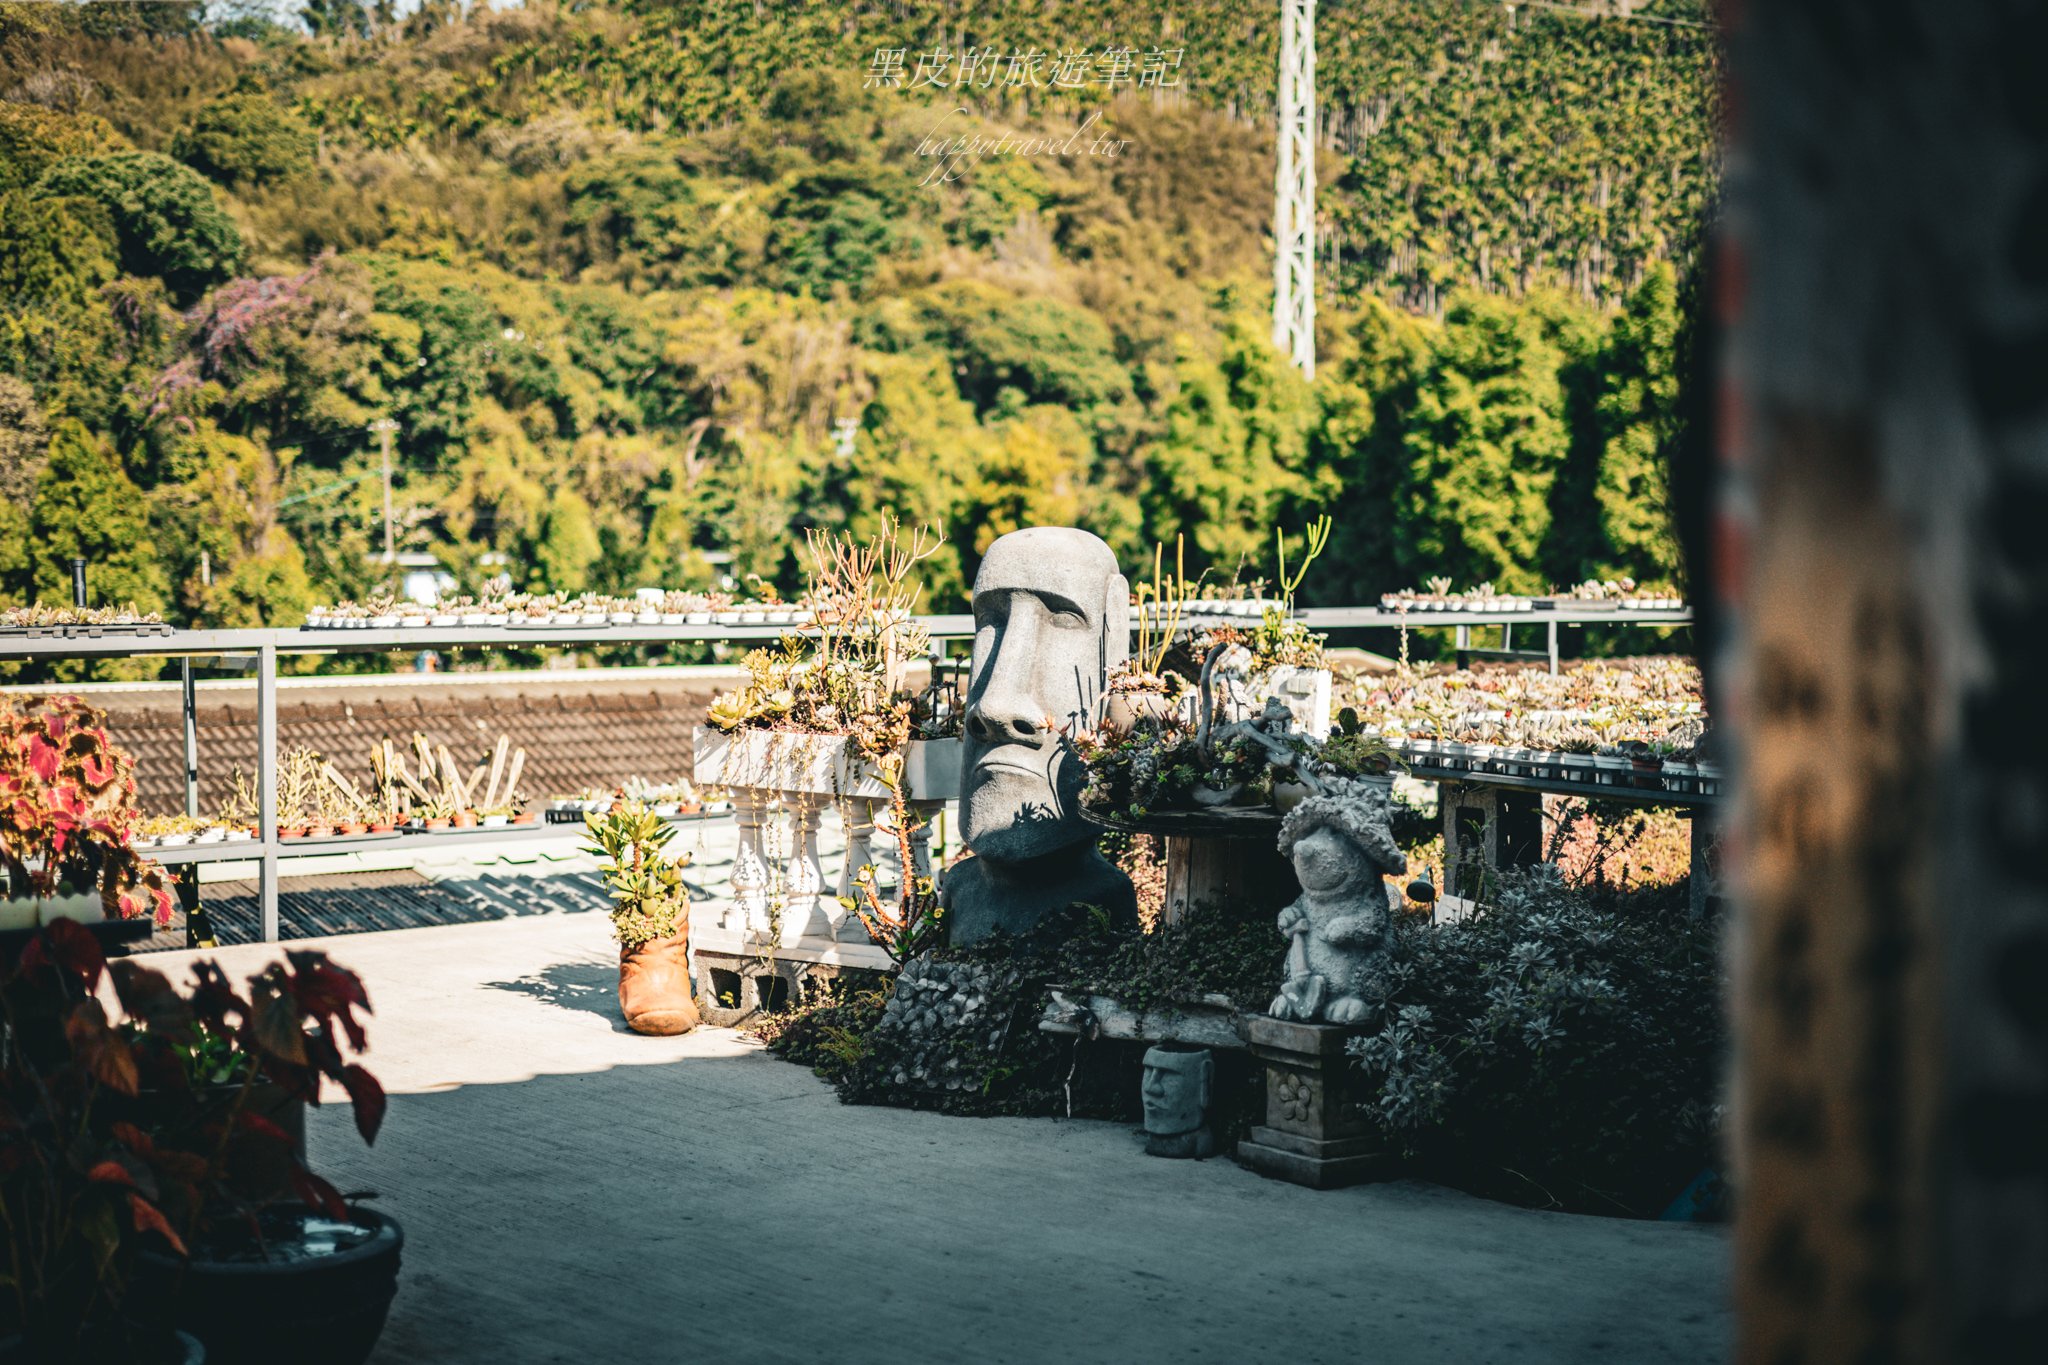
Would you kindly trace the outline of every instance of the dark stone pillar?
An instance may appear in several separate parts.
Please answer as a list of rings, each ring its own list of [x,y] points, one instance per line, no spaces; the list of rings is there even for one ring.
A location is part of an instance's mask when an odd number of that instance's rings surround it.
[[[1721,677],[1740,746],[1740,805],[1730,845],[1739,909],[1734,940],[1740,1357],[1749,1362],[2035,1360],[2048,1322],[2048,741],[2033,662],[2048,631],[2048,246],[2048,6],[2016,0],[1779,0],[1751,6],[1734,43],[1730,209],[1720,270],[1731,382],[1719,406],[1724,470],[1716,578],[1734,630]]]

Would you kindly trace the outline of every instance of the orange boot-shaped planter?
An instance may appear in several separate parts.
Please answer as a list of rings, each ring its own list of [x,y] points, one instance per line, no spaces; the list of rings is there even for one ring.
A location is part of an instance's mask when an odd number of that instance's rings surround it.
[[[621,945],[619,999],[626,1022],[635,1032],[650,1035],[672,1035],[690,1032],[701,1020],[694,1000],[688,958],[687,924],[681,932],[669,937],[649,940],[633,946]]]
[[[689,857],[672,857],[665,852],[673,831],[665,819],[641,802],[619,802],[602,816],[586,816],[586,826],[595,844],[587,850],[606,859],[599,871],[613,899],[611,919],[620,950],[619,1002],[626,1021],[634,1031],[652,1036],[687,1033],[701,1021],[693,997],[687,953],[689,899],[682,873]]]

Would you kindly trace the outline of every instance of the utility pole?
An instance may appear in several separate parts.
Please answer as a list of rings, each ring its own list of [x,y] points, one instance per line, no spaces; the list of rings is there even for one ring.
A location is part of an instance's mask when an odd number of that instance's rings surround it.
[[[393,504],[391,447],[392,435],[398,428],[398,423],[386,416],[371,423],[368,430],[381,436],[384,533],[384,560],[388,573],[395,565],[395,546]]]
[[[1274,343],[1308,378],[1314,378],[1315,262],[1315,0],[1281,0],[1281,49],[1277,105]]]

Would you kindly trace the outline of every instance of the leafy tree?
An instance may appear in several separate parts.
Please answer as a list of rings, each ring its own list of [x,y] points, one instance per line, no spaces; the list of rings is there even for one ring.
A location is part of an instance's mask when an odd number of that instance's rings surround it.
[[[1272,527],[1334,510],[1336,538],[1307,588],[1314,600],[1360,600],[1437,573],[1529,583],[1665,563],[1656,459],[1671,386],[1656,264],[1683,256],[1712,173],[1712,38],[1688,31],[1418,0],[1356,0],[1325,17],[1318,65],[1330,142],[1321,169],[1329,248],[1318,383],[1306,385],[1267,344],[1263,307],[1274,26],[1260,0],[913,4],[543,6],[509,14],[437,0],[397,20],[390,6],[321,0],[309,39],[267,30],[258,54],[194,29],[189,6],[1,7],[0,184],[0,372],[19,377],[48,428],[77,418],[148,493],[176,606],[198,619],[258,619],[260,595],[298,600],[288,538],[315,595],[362,595],[380,575],[381,483],[369,421],[394,417],[399,543],[433,551],[472,587],[501,552],[521,582],[707,582],[709,554],[795,587],[793,549],[806,526],[872,530],[886,513],[942,529],[944,547],[920,569],[934,604],[955,604],[989,539],[1014,524],[1067,519],[1100,532],[1129,560],[1185,531],[1197,566],[1268,565]],[[1079,31],[1162,32],[1210,35],[1170,96],[1110,100],[1105,92],[863,90],[860,76],[876,47],[975,41],[1053,51]],[[1063,131],[1088,114],[1131,146],[1123,157],[989,157],[955,184],[923,186],[915,145],[956,101],[963,129]],[[220,522],[212,595],[193,589],[205,517]],[[26,588],[35,534],[0,523]],[[211,177],[124,144],[174,147]],[[254,520],[199,508],[254,497]]]
[[[158,498],[162,519],[173,533],[161,541],[180,581],[179,595],[194,621],[219,628],[299,624],[311,599],[311,586],[303,553],[280,519],[290,453],[283,460],[255,441],[225,432],[209,419],[201,419],[176,438],[172,464],[194,473]]]
[[[997,537],[1020,528],[1043,525],[1086,525],[1090,519],[1086,488],[1091,442],[1075,416],[1060,407],[1044,406],[1027,409],[1003,425],[1000,444],[984,459],[965,495],[956,519],[962,533],[971,535],[976,563]]]
[[[171,155],[214,180],[230,186],[253,185],[286,178],[311,168],[315,137],[297,116],[257,89],[239,90],[206,103],[172,143]]]
[[[13,376],[0,374],[0,501],[14,506],[25,513],[30,505],[44,464],[48,443],[48,431],[45,416],[28,385]]]
[[[670,149],[646,145],[588,161],[570,172],[564,186],[575,261],[584,280],[621,283],[634,288],[685,288],[706,285],[728,286],[745,282],[760,270],[770,225],[759,193],[742,182],[687,173]]]
[[[555,494],[550,504],[541,538],[535,549],[534,559],[540,582],[558,591],[578,592],[590,587],[590,571],[600,558],[603,549],[589,504],[575,490],[563,489]]]
[[[216,577],[212,585],[203,590],[201,614],[203,619],[224,627],[292,626],[303,623],[307,609],[316,599],[303,554],[286,531],[273,526],[254,551],[235,562],[225,577]]]
[[[132,348],[132,338],[122,336],[104,292],[116,277],[111,228],[98,204],[76,198],[43,198],[25,190],[0,193],[0,369],[34,385],[46,406],[102,423],[122,391],[122,351]]]
[[[98,303],[99,290],[116,276],[114,228],[103,207],[88,198],[48,197],[28,191],[0,194],[0,299],[15,309],[35,304],[75,312],[90,310]]]
[[[317,460],[334,464],[361,444],[365,426],[382,413],[388,400],[380,368],[378,321],[368,272],[356,262],[325,254],[296,275],[240,279],[214,292],[184,330],[177,358],[155,376],[150,392],[150,414],[160,425],[182,431],[200,417],[276,448],[295,448]]]
[[[905,174],[892,166],[869,163],[825,167],[795,175],[781,188],[769,209],[766,263],[784,289],[826,299],[839,289],[858,295],[864,293],[883,260],[903,246],[911,231],[906,225],[912,211]]]
[[[1677,354],[1680,317],[1676,276],[1668,264],[1660,263],[1651,269],[1614,323],[1603,364],[1603,388],[1598,405],[1599,427],[1605,438],[1597,488],[1598,524],[1604,543],[1600,572],[1628,575],[1642,581],[1670,580],[1677,572],[1677,545],[1670,518],[1665,452],[1673,430],[1679,388]]]
[[[1044,297],[1024,297],[979,281],[955,281],[934,287],[872,314],[863,330],[876,342],[889,347],[933,346],[955,357],[960,391],[983,413],[1041,403],[1086,410],[1116,402],[1131,392],[1131,377],[1115,356],[1115,338],[1101,317],[1085,308]]]
[[[189,303],[207,287],[229,277],[240,265],[244,247],[234,223],[220,208],[208,183],[191,169],[155,152],[127,152],[65,158],[54,163],[38,180],[35,194],[54,197],[75,196],[94,201],[104,209],[117,235],[121,268],[129,273],[160,278],[175,299]]]
[[[121,145],[120,136],[105,120],[93,115],[74,115],[9,98],[0,102],[0,191],[28,187],[53,162],[69,156],[88,154]]]
[[[28,518],[35,490],[45,463],[49,435],[44,415],[27,384],[16,378],[0,373],[0,592],[9,600],[19,600],[31,594],[32,559]]]
[[[803,500],[805,523],[868,534],[878,529],[882,514],[893,513],[906,525],[935,527],[947,543],[919,568],[926,602],[956,604],[962,600],[978,559],[972,513],[963,506],[966,484],[994,456],[995,439],[956,388],[943,355],[919,352],[868,357],[872,395],[862,409],[852,460],[819,460],[816,481]]]
[[[87,559],[89,589],[96,603],[133,603],[146,610],[161,610],[165,604],[165,578],[154,553],[145,498],[108,446],[74,419],[66,419],[51,430],[47,462],[39,478],[29,521],[34,591],[44,601],[70,601],[72,557]]]
[[[1221,357],[1211,358],[1184,341],[1176,368],[1180,388],[1166,407],[1166,436],[1149,455],[1143,497],[1152,534],[1170,546],[1179,535],[1186,535],[1191,570],[1200,565],[1230,577],[1242,563],[1258,564],[1270,543],[1273,528],[1285,508],[1315,504],[1334,489],[1314,477],[1308,459],[1317,406],[1309,383],[1273,348],[1256,320],[1239,314],[1227,326]]]
[[[300,18],[317,38],[366,38],[370,35],[372,23],[371,7],[360,0],[305,0],[299,11]]]
[[[817,447],[797,434],[782,437],[743,435],[735,439],[718,455],[702,486],[706,518],[718,527],[718,538],[731,556],[730,574],[742,582],[750,575],[788,590],[797,587],[801,541],[796,537],[803,490],[824,457]]]
[[[1571,440],[1560,373],[1565,357],[1539,309],[1469,293],[1454,300],[1426,371],[1421,378],[1403,440],[1407,461],[1402,505],[1396,508],[1398,558],[1412,578],[1441,574],[1463,584],[1493,583],[1507,590],[1534,591],[1545,586],[1536,565],[1549,523],[1548,497]]]

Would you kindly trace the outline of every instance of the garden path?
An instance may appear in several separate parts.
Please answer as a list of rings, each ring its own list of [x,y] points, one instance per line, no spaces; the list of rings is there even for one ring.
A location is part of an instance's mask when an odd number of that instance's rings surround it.
[[[404,1276],[376,1362],[791,1361],[1700,1361],[1725,1357],[1730,1341],[1724,1230],[1531,1212],[1408,1181],[1319,1193],[1265,1180],[1224,1159],[1185,1163],[1147,1158],[1130,1129],[1100,1122],[960,1118],[839,1104],[823,1082],[722,1029],[664,1040],[627,1033],[616,1009],[614,956],[602,917],[584,912],[326,938],[319,945],[364,976],[374,1005],[369,1062],[394,1097],[377,1146],[363,1148],[342,1105],[309,1116],[311,1161],[345,1190],[372,1188],[407,1230]],[[211,953],[243,976],[278,951],[257,943]],[[181,980],[187,952],[149,957]]]

